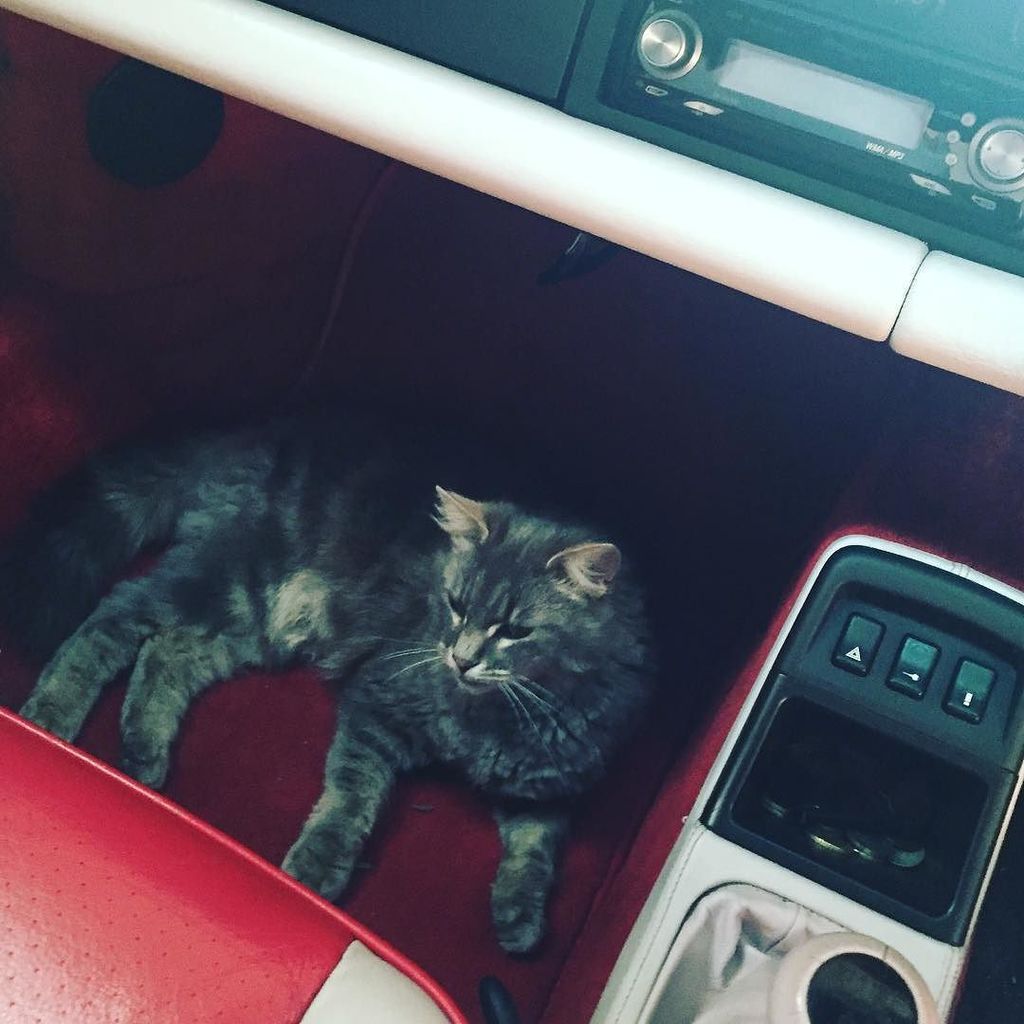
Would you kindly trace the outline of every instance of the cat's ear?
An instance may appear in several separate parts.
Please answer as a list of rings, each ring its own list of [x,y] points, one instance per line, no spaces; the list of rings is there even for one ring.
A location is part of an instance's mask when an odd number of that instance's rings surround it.
[[[454,547],[459,550],[464,550],[487,539],[489,535],[489,528],[486,521],[486,509],[484,504],[437,486],[437,501],[435,521],[451,538]]]
[[[558,574],[563,584],[569,588],[571,593],[597,599],[605,594],[621,566],[621,554],[615,545],[608,543],[586,543],[567,548],[552,556],[546,564],[546,568]]]

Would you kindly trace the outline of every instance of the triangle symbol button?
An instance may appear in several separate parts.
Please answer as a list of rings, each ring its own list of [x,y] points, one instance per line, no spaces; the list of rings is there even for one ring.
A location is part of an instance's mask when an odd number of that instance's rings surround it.
[[[860,647],[856,646],[851,650],[845,653],[845,657],[856,662],[862,662],[863,660]]]

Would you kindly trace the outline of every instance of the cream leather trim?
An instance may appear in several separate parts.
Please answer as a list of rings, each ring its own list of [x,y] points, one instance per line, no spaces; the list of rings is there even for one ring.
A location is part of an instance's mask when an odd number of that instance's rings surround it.
[[[867,955],[883,962],[895,971],[906,985],[913,1000],[916,1019],[915,1024],[941,1024],[938,1011],[930,992],[920,975],[909,961],[897,951],[870,937],[846,933],[832,933],[811,939],[784,960],[771,995],[768,1024],[814,1024],[810,1019],[807,996],[814,974],[833,957],[849,954]]]
[[[943,1015],[949,1012],[964,957],[964,949],[951,947],[911,929],[712,833],[697,820],[696,813],[690,818],[617,963],[590,1024],[646,1024],[658,1008],[653,997],[659,987],[659,977],[665,966],[673,963],[673,949],[684,919],[704,894],[723,885],[749,883],[788,899],[852,932],[866,934],[901,952],[923,977]]]
[[[892,337],[892,347],[902,354],[1024,396],[1024,279],[940,252],[930,252],[926,258],[911,288],[904,308],[897,321]]]
[[[300,1024],[369,1024],[373,1022],[401,1022],[405,1024],[447,1024],[448,1018],[416,984],[395,968],[383,960],[358,941],[353,941],[346,949],[341,959],[301,1019]]]
[[[927,247],[920,241],[566,115],[547,106],[396,51],[251,0],[0,0],[0,6],[170,69],[303,122],[813,318],[873,340],[887,339]]]
[[[925,936],[729,842],[706,829],[699,821],[784,643],[827,561],[844,548],[862,546],[898,555],[959,575],[1024,607],[1024,593],[967,566],[917,549],[870,536],[850,535],[831,543],[813,568],[763,664],[750,693],[724,741],[680,834],[625,944],[590,1024],[631,1024],[642,1019],[650,996],[686,915],[701,894],[720,884],[748,882],[795,901],[851,930],[873,936],[903,953],[923,976],[944,1018],[951,1011],[977,920],[1006,830],[1024,781],[1024,770],[1018,770],[1017,782],[983,883],[963,947],[952,947]]]

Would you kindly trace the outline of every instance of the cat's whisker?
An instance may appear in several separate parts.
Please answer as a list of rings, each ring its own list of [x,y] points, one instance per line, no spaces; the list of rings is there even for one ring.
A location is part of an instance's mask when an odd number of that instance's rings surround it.
[[[555,728],[558,732],[562,733],[566,732],[562,724],[553,713],[543,706],[538,704],[533,706],[537,708]],[[519,689],[517,695],[526,693]],[[520,702],[522,702],[522,697],[519,696]],[[524,702],[524,707],[528,706]]]
[[[420,660],[399,670],[389,677],[385,682],[389,683],[398,677],[412,670],[425,665],[442,661],[442,655],[433,655],[435,656]]]
[[[509,673],[522,685],[524,685],[533,692],[538,693],[554,705],[558,703],[557,699],[552,692],[537,681],[525,675],[517,673]]]
[[[437,653],[437,646],[431,646],[429,647],[423,647],[413,648],[381,656],[378,660],[384,661],[418,654]]]
[[[521,712],[526,723],[530,725],[540,741],[544,746],[551,758],[551,752],[548,745],[529,712],[529,710],[515,691],[510,687],[506,685],[502,689],[514,704]]]
[[[526,685],[533,689],[552,702],[557,701],[554,695],[551,691],[535,680],[523,675],[517,675],[516,678]]]
[[[526,693],[536,702],[554,712],[558,710],[552,702],[534,691],[525,683],[516,680],[515,685],[519,687],[522,691]]]
[[[556,708],[548,701],[532,690],[520,680],[526,677],[517,676],[513,677],[509,680],[512,686],[522,693],[528,696],[548,713],[551,718],[559,725],[561,724],[555,716]]]
[[[514,689],[502,687],[503,691],[519,706],[533,731],[544,748],[551,763],[559,777],[565,780],[565,776],[552,751],[550,746],[530,714],[528,709]]]
[[[522,713],[518,704],[514,701],[506,684],[499,683],[499,688],[506,700],[512,708],[516,716],[517,722],[523,723]]]
[[[522,692],[533,698],[544,712],[559,729],[578,743],[599,752],[600,748],[593,740],[586,736],[581,737],[578,733],[569,727],[562,718],[556,714],[556,709],[530,690],[526,684],[531,683],[536,686],[541,685],[524,676],[516,675],[514,685]],[[544,692],[551,693],[545,688]]]
[[[500,688],[517,712],[517,718],[522,716],[520,720],[529,724],[534,725],[525,706],[513,690],[506,685],[502,685]]]
[[[381,641],[389,643],[393,643],[406,644],[415,642],[416,637],[406,637],[400,638],[383,635],[373,634],[360,634],[362,635],[350,636],[346,638],[352,641]]]
[[[511,673],[504,670],[494,670],[489,672],[480,673],[476,678],[480,681],[496,682],[504,688],[510,686],[525,694],[544,709],[548,715],[557,726],[562,727],[561,723],[555,715],[556,710],[555,706],[543,697],[531,690],[527,684],[533,682],[527,677]],[[542,691],[553,699],[553,695],[541,686]]]

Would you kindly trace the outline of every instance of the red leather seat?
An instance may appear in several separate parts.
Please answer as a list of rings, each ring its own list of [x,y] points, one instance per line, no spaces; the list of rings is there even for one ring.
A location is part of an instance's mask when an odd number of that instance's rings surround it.
[[[6,1024],[164,1024],[282,1024],[299,1021],[347,949],[359,942],[418,985],[437,1009],[437,1019],[463,1024],[465,1019],[444,993],[416,967],[360,925],[243,848],[145,788],[0,709],[0,1019]],[[362,1019],[388,1021],[384,1012]]]

